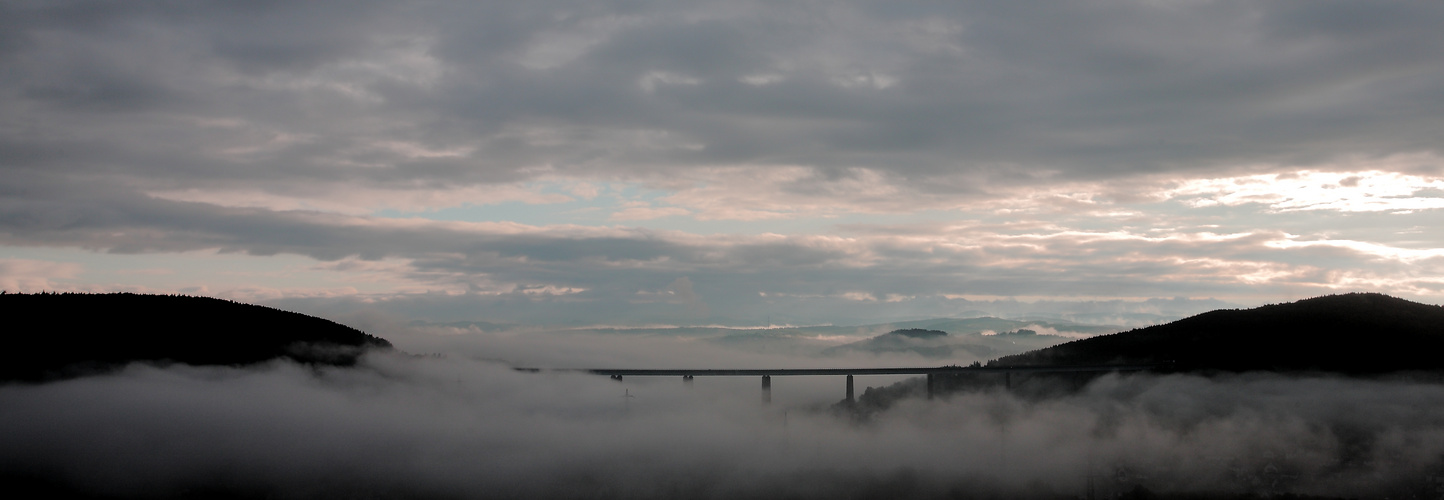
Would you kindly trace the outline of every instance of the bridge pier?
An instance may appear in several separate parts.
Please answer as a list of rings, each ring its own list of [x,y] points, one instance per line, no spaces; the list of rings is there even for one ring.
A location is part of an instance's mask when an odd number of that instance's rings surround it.
[[[846,402],[850,404],[855,403],[854,392],[854,376],[850,374],[846,376]]]
[[[771,379],[770,375],[763,375],[761,380],[762,396],[762,402],[765,404],[770,404],[771,400]]]

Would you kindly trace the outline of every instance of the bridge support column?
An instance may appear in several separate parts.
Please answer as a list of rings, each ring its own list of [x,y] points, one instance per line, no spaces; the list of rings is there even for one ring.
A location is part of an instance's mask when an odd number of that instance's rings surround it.
[[[935,378],[933,373],[927,373],[926,376],[926,385],[927,397],[930,401],[934,398],[935,386]]]
[[[693,386],[694,376],[690,375],[685,375],[681,378],[683,378],[683,382],[685,387],[690,388]]]
[[[771,400],[771,379],[769,375],[763,375],[761,380],[762,396],[762,402],[765,404],[770,404]]]
[[[854,393],[854,376],[850,374],[846,376],[846,402],[850,404],[855,402]]]

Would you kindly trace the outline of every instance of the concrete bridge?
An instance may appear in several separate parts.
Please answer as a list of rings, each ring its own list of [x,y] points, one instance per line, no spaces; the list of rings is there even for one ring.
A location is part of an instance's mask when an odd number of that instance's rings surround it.
[[[867,368],[806,368],[784,369],[564,369],[514,368],[519,371],[528,372],[555,371],[580,372],[609,376],[614,380],[620,381],[629,376],[680,376],[685,384],[690,385],[696,376],[760,376],[763,403],[771,402],[771,376],[846,376],[846,401],[854,402],[854,375],[926,375],[927,397],[933,399],[936,387],[935,374],[988,373],[1004,373],[1005,385],[1011,387],[1012,373],[1118,372],[1143,371],[1159,367],[1155,364],[1142,365],[1056,365],[999,367],[995,366],[981,366],[963,367],[955,366],[933,367]]]

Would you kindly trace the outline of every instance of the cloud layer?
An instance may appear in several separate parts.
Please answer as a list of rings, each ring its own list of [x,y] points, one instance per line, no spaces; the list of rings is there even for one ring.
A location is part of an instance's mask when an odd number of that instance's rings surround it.
[[[947,296],[1040,297],[1071,300],[1215,297],[1246,303],[1352,290],[1375,290],[1436,302],[1443,292],[1436,227],[1444,197],[1439,141],[1444,9],[1426,2],[1375,2],[1365,10],[1346,2],[1113,1],[1043,7],[982,2],[839,2],[778,5],[762,2],[281,2],[4,2],[0,43],[0,170],[0,243],[8,259],[39,260],[25,249],[81,248],[96,253],[70,261],[49,259],[59,281],[6,271],[7,288],[198,290],[259,298],[349,295],[372,301],[425,290],[473,295],[471,305],[576,321],[595,310],[629,309],[641,321],[675,321],[680,314],[647,309],[677,279],[692,283],[689,311],[711,321],[756,321],[766,296],[817,298],[777,306],[813,323],[864,298],[916,300],[918,315],[953,314]],[[258,278],[236,285],[95,275],[95,269],[127,266],[123,255],[202,251],[305,256],[344,285]]]

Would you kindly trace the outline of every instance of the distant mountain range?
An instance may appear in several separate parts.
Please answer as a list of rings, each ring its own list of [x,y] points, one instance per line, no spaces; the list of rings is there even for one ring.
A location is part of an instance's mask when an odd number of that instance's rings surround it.
[[[834,356],[852,352],[867,352],[876,354],[891,353],[913,353],[927,358],[940,359],[953,357],[959,350],[980,358],[1018,352],[1070,341],[1075,337],[1041,334],[1033,330],[1024,328],[994,333],[989,335],[964,329],[959,335],[951,335],[946,331],[918,328],[896,330],[873,338],[824,349],[822,355]],[[976,318],[978,322],[997,323],[998,318]],[[1016,322],[1029,326],[1040,327],[1037,322],[1031,323]]]
[[[1078,324],[1064,321],[1031,321],[981,317],[977,318],[942,318],[859,326],[820,326],[746,330],[719,329],[707,331],[713,343],[743,350],[803,355],[842,356],[850,353],[885,354],[913,354],[932,359],[943,359],[960,357],[980,359],[1018,353],[1053,345],[1080,337],[1117,332],[1120,328],[1115,326]],[[839,345],[837,338],[856,338],[866,336],[861,340]],[[1055,332],[1063,335],[1038,334],[1034,329]]]
[[[857,354],[913,354],[936,360],[981,360],[1045,347],[1074,339],[1120,331],[1123,327],[1108,325],[1089,325],[1054,319],[1015,320],[992,317],[942,318],[852,326],[821,325],[817,326],[783,326],[771,328],[740,328],[721,326],[672,327],[605,327],[564,330],[569,332],[593,334],[690,338],[735,350],[806,357]],[[466,331],[503,331],[520,325],[482,322],[437,323],[413,322],[411,326],[427,328],[448,328]],[[895,341],[891,331],[927,330],[944,333],[936,338],[910,338],[906,341]]]
[[[1167,363],[1176,371],[1268,371],[1291,372],[1314,371],[1350,374],[1375,374],[1405,371],[1444,369],[1444,307],[1418,303],[1377,293],[1355,293],[1328,296],[1243,310],[1216,310],[1166,324],[1084,339],[997,359],[988,366],[1066,365]]]
[[[1358,293],[1322,297],[1249,309],[1216,310],[1170,323],[1114,333],[1115,327],[992,318],[946,318],[854,327],[829,326],[742,330],[715,327],[624,330],[633,334],[698,336],[716,344],[751,350],[830,356],[852,353],[913,354],[935,359],[1000,356],[988,366],[1161,364],[1178,371],[1314,371],[1353,374],[1444,370],[1444,308],[1373,293]],[[0,381],[44,381],[103,371],[134,361],[204,365],[245,365],[283,358],[309,363],[349,365],[367,348],[390,348],[388,341],[324,319],[265,307],[203,297],[124,294],[0,294],[0,309],[7,320],[0,357]],[[855,338],[877,332],[864,340],[838,345],[837,336]]]
[[[7,324],[1,339],[5,345],[0,351],[0,381],[42,381],[76,376],[108,370],[136,361],[201,365],[246,365],[281,358],[316,364],[351,365],[366,348],[391,348],[388,341],[328,320],[272,308],[202,297],[128,294],[45,294],[0,294],[0,309]]]

